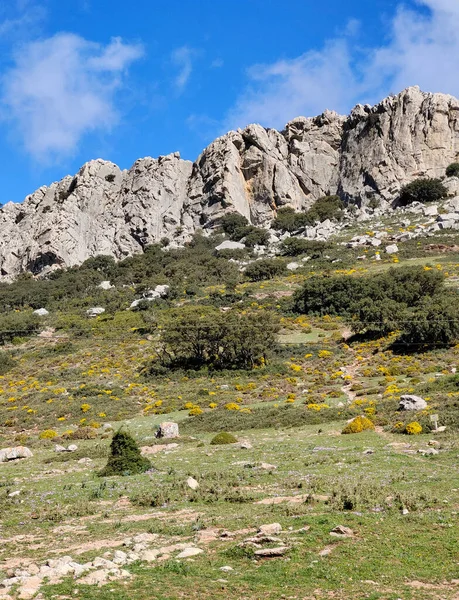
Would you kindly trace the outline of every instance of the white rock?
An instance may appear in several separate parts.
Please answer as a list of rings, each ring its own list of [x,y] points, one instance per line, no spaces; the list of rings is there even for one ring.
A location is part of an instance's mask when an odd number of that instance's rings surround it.
[[[87,316],[93,318],[105,313],[105,308],[99,307],[95,307],[88,309],[86,312]]]
[[[98,286],[99,288],[104,290],[108,290],[112,288],[114,288],[113,287],[110,282],[110,281],[106,280],[108,281],[102,281]]]
[[[43,317],[49,315],[49,311],[44,308],[39,308],[41,309],[34,310],[33,313],[41,317]]]
[[[396,244],[392,244],[392,245],[387,246],[385,250],[387,254],[394,254],[399,252],[398,246]]]
[[[287,264],[287,269],[291,271],[294,271],[301,267],[301,266],[299,263],[295,262],[291,262]]]
[[[193,477],[189,477],[186,481],[187,486],[194,491],[198,489],[199,488],[199,484],[197,480],[196,481]]]
[[[178,554],[177,557],[179,559],[183,559],[188,558],[199,555],[199,554],[203,553],[203,550],[198,548],[194,548],[190,547],[192,548],[187,548]]]
[[[214,249],[218,252],[225,250],[236,250],[240,249],[241,250],[246,249],[245,245],[239,242],[232,241],[228,240],[225,240]]]
[[[21,446],[17,447],[12,447],[0,449],[0,463],[18,459],[21,459],[33,457],[33,454],[29,448]]]
[[[399,409],[405,411],[415,411],[424,410],[427,406],[427,402],[422,398],[418,396],[412,395],[407,394],[400,397]]]

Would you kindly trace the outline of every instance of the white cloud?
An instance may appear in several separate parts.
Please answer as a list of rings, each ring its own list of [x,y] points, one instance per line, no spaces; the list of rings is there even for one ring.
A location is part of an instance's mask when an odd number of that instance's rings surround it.
[[[252,82],[228,116],[228,127],[243,126],[248,123],[257,122],[267,126],[281,127],[290,119],[303,114],[319,114],[328,106],[340,111],[346,110],[353,97],[354,90],[359,86],[351,65],[351,56],[345,40],[338,40],[330,43],[320,52],[312,51],[292,60],[282,60],[270,65],[256,65],[249,70],[248,74]]]
[[[116,37],[106,46],[88,41],[79,36],[67,33],[61,33],[47,39],[23,45],[14,55],[14,65],[2,78],[2,117],[14,123],[26,149],[33,157],[41,162],[47,162],[74,153],[80,140],[86,133],[96,130],[110,130],[117,122],[119,117],[116,105],[116,92],[122,85],[123,75],[130,64],[142,56],[142,47],[126,44]]]
[[[243,126],[251,122],[258,122],[266,126],[282,127],[287,121],[299,115],[309,116],[321,113],[326,107],[346,114],[356,102],[376,102],[392,91],[397,92],[411,85],[418,85],[426,91],[438,91],[459,96],[459,78],[457,68],[459,57],[459,0],[415,0],[421,10],[399,6],[392,20],[387,43],[382,47],[370,49],[363,55],[358,43],[358,23],[351,20],[342,37],[329,40],[321,50],[308,52],[296,58],[281,60],[272,64],[252,66],[248,72],[249,84],[229,113],[225,124],[227,128]]]
[[[174,84],[178,91],[182,92],[185,88],[191,76],[193,68],[193,60],[196,55],[196,50],[187,46],[183,46],[174,50],[171,55],[171,62],[178,71],[174,79]]]

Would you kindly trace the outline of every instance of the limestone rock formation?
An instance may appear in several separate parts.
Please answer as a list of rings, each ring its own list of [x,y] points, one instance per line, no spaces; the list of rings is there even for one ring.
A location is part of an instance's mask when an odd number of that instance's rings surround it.
[[[91,256],[103,254],[119,259],[142,251],[148,245],[166,237],[176,244],[182,243],[198,228],[212,230],[226,212],[238,211],[256,226],[269,227],[279,207],[288,205],[298,210],[308,209],[320,196],[338,193],[345,201],[365,207],[374,200],[388,208],[403,184],[421,176],[437,177],[444,175],[446,167],[459,158],[459,101],[450,95],[425,93],[414,87],[386,99],[374,107],[357,105],[348,118],[329,111],[315,118],[299,117],[288,123],[282,132],[252,124],[242,130],[229,132],[209,145],[194,163],[181,159],[178,153],[160,157],[139,159],[128,171],[122,171],[113,163],[99,159],[86,163],[77,175],[38,189],[20,204],[8,203],[0,211],[0,279],[10,280],[23,270],[45,275],[50,269],[79,264]],[[452,194],[459,192],[459,179],[452,178],[444,183]]]

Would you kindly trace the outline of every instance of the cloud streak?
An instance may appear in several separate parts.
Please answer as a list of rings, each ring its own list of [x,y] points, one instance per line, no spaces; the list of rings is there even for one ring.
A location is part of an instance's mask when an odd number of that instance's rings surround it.
[[[109,131],[119,120],[116,93],[121,90],[128,67],[144,53],[141,46],[124,43],[120,38],[114,38],[106,45],[94,43],[74,34],[60,33],[50,38],[22,45],[15,53],[13,66],[1,78],[1,92],[2,118],[13,123],[27,152],[41,163],[48,163],[74,153],[83,135],[95,131]]]
[[[187,86],[193,70],[193,60],[196,55],[196,51],[194,49],[187,46],[183,46],[172,51],[171,60],[173,66],[177,69],[177,73],[174,78],[174,84],[178,92],[182,92]]]
[[[326,108],[346,113],[358,102],[375,102],[391,92],[398,92],[411,85],[418,85],[426,91],[438,91],[459,96],[459,77],[457,73],[457,63],[459,56],[459,2],[455,0],[416,0],[420,10],[406,8],[400,5],[391,22],[388,41],[383,47],[368,49],[364,56],[362,51],[350,36],[358,35],[357,23],[352,23],[343,36],[328,41],[321,50],[307,52],[301,56],[272,63],[252,66],[247,72],[248,85],[227,115],[224,126],[228,129],[243,126],[251,122],[258,122],[265,126],[282,127],[289,120],[300,115],[312,116],[321,113]]]

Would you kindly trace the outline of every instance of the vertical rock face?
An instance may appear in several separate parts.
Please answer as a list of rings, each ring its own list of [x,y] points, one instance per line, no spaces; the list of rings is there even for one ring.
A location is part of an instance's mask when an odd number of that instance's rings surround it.
[[[79,264],[91,256],[106,254],[119,259],[143,250],[145,246],[166,237],[181,241],[201,227],[214,228],[225,213],[237,211],[255,225],[268,227],[279,208],[287,205],[299,210],[306,210],[321,196],[339,193],[345,201],[367,204],[373,200],[393,201],[402,185],[420,176],[438,177],[444,174],[446,166],[459,159],[459,100],[443,94],[425,94],[415,87],[384,100],[374,107],[357,105],[348,118],[329,111],[315,118],[299,117],[288,123],[282,132],[253,125],[220,137],[207,147],[194,164],[181,159],[178,153],[162,157],[140,159],[127,171],[121,171],[115,164],[98,159],[85,164],[75,177],[68,176],[48,187],[42,187],[19,204],[8,203],[0,211],[0,277],[10,279],[25,269],[37,274],[49,268]]]
[[[345,124],[341,152],[341,162],[339,176],[340,183],[339,187],[340,193],[345,199],[365,202],[374,197],[390,201],[398,192],[401,186],[420,176],[437,177],[444,175],[447,166],[459,158],[459,101],[454,97],[442,94],[428,94],[421,92],[418,87],[411,87],[398,95],[387,98],[374,107],[359,105],[355,107]]]

